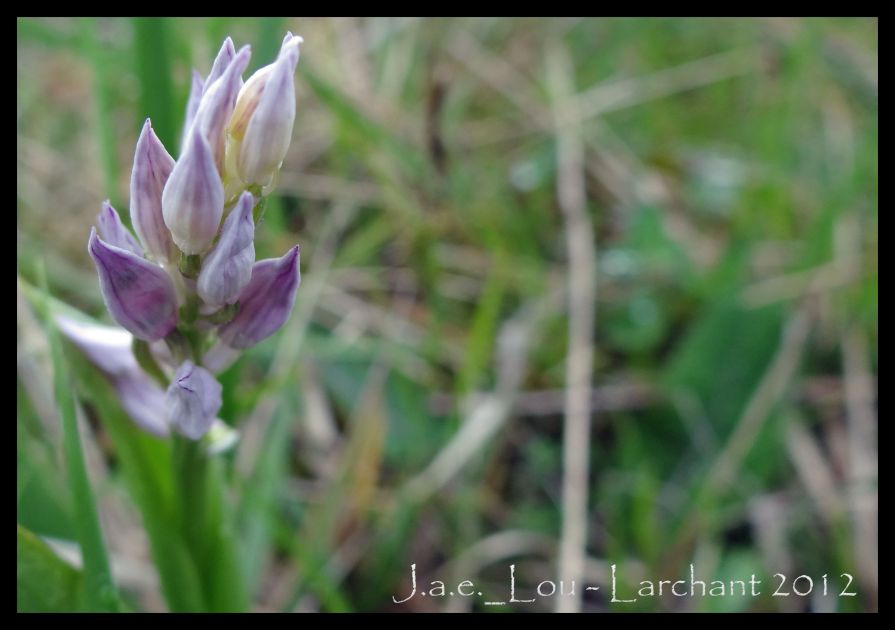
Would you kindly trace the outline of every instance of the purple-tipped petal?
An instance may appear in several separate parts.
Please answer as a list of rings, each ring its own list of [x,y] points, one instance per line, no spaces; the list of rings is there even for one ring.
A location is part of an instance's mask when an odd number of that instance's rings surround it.
[[[122,408],[140,428],[160,437],[168,436],[169,430],[165,415],[164,392],[139,366],[132,352],[132,335],[123,329],[78,321],[58,314],[56,318],[60,331],[82,351],[88,360],[102,371],[115,388]]]
[[[186,360],[178,369],[173,380],[166,393],[165,404],[168,419],[172,426],[185,436],[195,440],[201,438],[211,427],[222,404],[222,386],[209,371]]]
[[[97,236],[96,231],[92,228],[88,246],[88,250],[96,266],[104,299],[108,310],[119,324],[139,338],[148,341],[154,341],[163,338],[173,330],[177,321],[177,298],[171,280],[162,268],[126,250],[107,244]]]
[[[260,261],[253,266],[251,279],[239,298],[239,307],[236,316],[220,329],[220,339],[232,348],[243,349],[253,346],[276,332],[288,319],[294,303],[297,289],[300,283],[299,257],[299,247],[296,245],[280,258]]]
[[[218,170],[222,172],[224,160],[225,138],[225,129],[233,112],[237,96],[242,84],[242,73],[248,64],[251,54],[249,46],[244,46],[232,60],[221,77],[208,86],[199,103],[195,119],[196,128],[200,131],[213,151]]]
[[[217,233],[223,212],[224,200],[223,184],[218,173],[211,149],[201,133],[197,133],[195,124],[184,153],[175,165],[162,194],[162,206],[164,222],[179,249],[188,255],[201,254],[208,249]]]
[[[130,185],[130,206],[131,222],[143,246],[153,258],[161,262],[169,262],[174,260],[176,251],[170,234],[166,228],[162,210],[162,194],[166,183],[175,165],[174,161],[153,131],[150,120],[147,118],[137,143]]]
[[[123,224],[117,211],[113,208],[108,200],[103,202],[101,211],[97,217],[97,223],[100,234],[105,241],[112,245],[129,251],[141,257],[143,256],[143,251],[139,244]]]
[[[236,162],[237,171],[241,180],[247,184],[268,184],[279,169],[291,142],[295,113],[294,73],[299,57],[299,38],[293,37],[287,41],[262,86],[255,88],[255,92],[245,94],[247,98],[258,101],[246,122],[246,115],[251,105],[240,115],[239,124],[245,124],[245,132],[240,144]]]
[[[211,84],[223,75],[236,55],[235,46],[229,35],[224,41],[214,61],[205,83],[204,87],[203,94],[210,88]]]
[[[181,138],[181,149],[182,149],[188,137],[198,109],[204,91],[205,83],[200,73],[194,69],[192,73],[190,94],[187,103],[183,128]]]
[[[252,214],[254,199],[252,195],[246,192],[241,197],[223,224],[220,237],[214,248],[204,261],[197,282],[197,292],[206,304],[217,306],[234,303],[250,280],[255,259],[254,238],[254,222]]]

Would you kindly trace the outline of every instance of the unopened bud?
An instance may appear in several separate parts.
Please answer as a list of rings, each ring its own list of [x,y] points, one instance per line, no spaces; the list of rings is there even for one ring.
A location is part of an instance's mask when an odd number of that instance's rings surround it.
[[[242,349],[251,347],[275,333],[287,320],[294,304],[296,292],[300,283],[299,256],[299,247],[296,245],[281,258],[259,261],[253,266],[251,279],[239,297],[239,309],[233,320],[221,327],[219,334],[222,341],[232,348]]]
[[[206,304],[216,306],[235,303],[251,278],[253,264],[255,260],[254,237],[254,223],[252,213],[255,198],[249,193],[243,193],[236,205],[224,222],[218,242],[205,259],[197,283],[197,292]]]
[[[177,321],[177,300],[172,281],[162,268],[127,250],[107,244],[97,236],[96,231],[92,228],[87,250],[93,259],[98,273],[102,292],[107,308],[117,322],[139,339],[153,341],[163,338],[173,330]]]
[[[130,185],[130,206],[131,222],[143,246],[154,259],[161,262],[169,262],[175,259],[176,252],[171,235],[166,227],[162,209],[162,193],[175,165],[174,160],[168,153],[152,129],[150,120],[147,118],[137,143]]]
[[[197,133],[194,125],[183,154],[176,164],[164,189],[162,203],[164,221],[179,249],[187,255],[201,254],[209,248],[217,233],[223,212],[224,198],[223,184],[217,171],[211,149],[201,133]]]

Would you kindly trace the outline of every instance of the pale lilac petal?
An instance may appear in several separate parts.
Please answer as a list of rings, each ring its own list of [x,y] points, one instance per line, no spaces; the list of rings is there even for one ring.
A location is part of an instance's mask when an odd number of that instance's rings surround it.
[[[105,241],[112,245],[129,251],[141,257],[145,254],[139,244],[133,236],[123,224],[117,211],[113,208],[108,200],[103,202],[101,211],[97,217],[97,223],[100,234]]]
[[[287,33],[276,61],[257,70],[249,78],[242,87],[236,100],[236,108],[230,121],[230,134],[237,141],[242,141],[251,120],[266,88],[268,80],[279,62],[287,56],[292,65],[292,72],[295,73],[295,64],[297,64],[302,38],[294,35]]]
[[[126,250],[107,244],[97,236],[96,230],[92,228],[88,246],[88,250],[96,266],[104,299],[108,309],[117,322],[140,339],[154,341],[164,337],[174,329],[177,321],[177,303],[175,291],[171,280],[162,268]]]
[[[223,43],[214,61],[208,76],[205,82],[203,94],[209,89],[210,85],[224,74],[235,56],[235,46],[231,38],[228,36]]]
[[[303,42],[303,37],[294,35],[291,31],[287,31],[287,33],[284,37],[281,47],[279,55],[283,55],[289,47],[293,47],[298,49]]]
[[[209,429],[214,421],[222,403],[222,387],[208,370],[186,360],[177,371],[173,380],[166,393],[165,401],[167,416],[171,425],[184,435],[195,440],[201,438]]]
[[[202,362],[205,367],[214,373],[219,373],[225,370],[233,364],[239,356],[239,351],[226,345],[224,342],[217,341],[205,354],[202,358]]]
[[[175,165],[174,161],[153,131],[150,120],[147,118],[137,143],[130,185],[130,207],[131,223],[145,250],[157,261],[168,262],[175,260],[176,251],[170,234],[165,225],[162,209],[162,196],[165,185]]]
[[[253,264],[255,260],[253,207],[255,198],[249,193],[243,193],[236,205],[224,222],[218,242],[204,261],[197,283],[197,292],[206,304],[217,306],[234,303],[251,278]]]
[[[257,100],[257,105],[249,118],[237,157],[237,171],[241,180],[247,184],[256,184],[267,185],[281,164],[291,143],[295,112],[294,73],[299,56],[298,45],[291,45],[293,38],[275,63]]]
[[[264,260],[256,263],[253,267],[251,280],[240,296],[238,311],[234,319],[220,328],[220,339],[232,348],[242,349],[251,347],[275,333],[288,319],[293,306],[297,289],[300,283],[299,256],[299,247],[296,245],[281,258]]]
[[[166,341],[164,339],[149,343],[150,352],[160,366],[168,366],[172,368],[177,368],[177,363],[172,354],[170,347]]]
[[[190,93],[187,103],[183,128],[181,138],[181,147],[182,149],[188,137],[198,109],[204,91],[205,83],[200,73],[195,68],[192,72]]]
[[[92,363],[109,376],[121,376],[140,370],[131,349],[134,336],[122,328],[89,323],[73,319],[62,315],[57,315],[56,320],[59,330],[79,348]]]
[[[209,248],[217,233],[223,212],[224,198],[223,185],[217,170],[211,149],[201,133],[196,133],[195,124],[184,153],[175,165],[162,194],[162,208],[164,221],[179,249],[188,255],[201,254]]]
[[[204,137],[213,151],[217,168],[221,171],[223,167],[225,143],[225,130],[233,112],[237,96],[242,84],[241,74],[248,64],[250,56],[250,47],[245,45],[232,60],[223,75],[207,88],[199,104],[195,119],[196,128]]]
[[[132,352],[133,336],[123,329],[80,321],[58,314],[56,320],[60,331],[67,338],[109,379],[116,391],[123,410],[140,428],[160,437],[168,436],[169,432],[165,412],[164,390],[140,368]]]

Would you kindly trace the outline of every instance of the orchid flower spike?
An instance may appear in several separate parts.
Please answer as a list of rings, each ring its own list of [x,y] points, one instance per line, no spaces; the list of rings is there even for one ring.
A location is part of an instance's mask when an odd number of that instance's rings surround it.
[[[224,41],[206,77],[194,70],[184,119],[181,151],[177,161],[166,150],[147,119],[137,140],[130,186],[130,230],[109,201],[104,202],[88,241],[88,251],[96,266],[101,291],[111,317],[132,335],[133,352],[117,341],[115,370],[107,370],[125,407],[139,426],[163,437],[172,430],[192,440],[202,439],[213,426],[221,426],[222,387],[213,373],[226,368],[243,351],[274,335],[290,317],[300,282],[299,246],[295,245],[280,258],[257,261],[254,241],[258,211],[273,188],[290,144],[295,116],[294,76],[303,38],[287,33],[275,62],[255,72],[244,84],[242,76],[249,63],[250,47],[237,48],[229,37]],[[106,352],[93,344],[84,345],[94,356]]]

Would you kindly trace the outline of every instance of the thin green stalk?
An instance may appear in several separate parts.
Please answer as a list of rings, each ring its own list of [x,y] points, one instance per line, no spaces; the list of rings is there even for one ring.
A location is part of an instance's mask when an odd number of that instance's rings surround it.
[[[153,129],[161,141],[170,151],[177,146],[178,131],[174,109],[170,48],[168,39],[169,33],[168,22],[165,18],[153,17],[134,17],[133,21],[136,70],[139,79],[141,116],[148,116],[152,119]]]
[[[182,539],[198,571],[202,585],[203,610],[218,612],[240,612],[248,609],[248,599],[242,565],[239,561],[234,544],[235,538],[224,502],[223,484],[218,461],[209,458],[202,443],[179,436],[173,436],[173,460],[176,502],[176,524]]]
[[[263,17],[258,20],[258,33],[256,41],[253,46],[254,52],[252,60],[252,69],[253,71],[269,63],[276,58],[284,32],[287,30],[285,17]]]
[[[66,471],[73,502],[75,522],[82,554],[85,579],[85,595],[88,608],[94,611],[113,612],[119,610],[119,600],[112,578],[94,498],[87,473],[77,423],[75,397],[70,385],[70,381],[60,339],[47,300],[43,307],[54,373],[54,385],[55,397],[62,423],[63,443]],[[48,295],[45,269],[42,262],[38,268],[44,294]]]
[[[202,610],[212,612],[241,612],[248,608],[248,594],[243,568],[234,545],[235,537],[232,533],[231,515],[225,503],[223,480],[219,461],[210,458],[202,442],[174,434],[172,459],[174,480],[176,527],[200,578],[202,595]],[[192,324],[183,331],[187,338],[198,337],[198,332]],[[193,361],[199,362],[201,354],[196,344],[190,344]]]
[[[207,458],[201,450],[199,442],[175,435],[173,439],[173,460],[175,471],[178,513],[178,523],[188,547],[195,553],[207,544],[204,534],[206,528],[208,471],[207,466]]]

